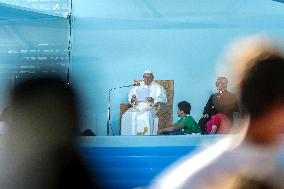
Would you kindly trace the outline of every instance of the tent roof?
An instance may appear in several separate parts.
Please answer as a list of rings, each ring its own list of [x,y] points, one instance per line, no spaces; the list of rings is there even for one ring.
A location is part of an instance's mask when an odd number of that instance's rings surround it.
[[[65,18],[49,14],[32,9],[26,8],[21,7],[3,3],[0,2],[0,21],[11,21],[11,20],[15,21],[22,20],[41,19],[65,19]]]

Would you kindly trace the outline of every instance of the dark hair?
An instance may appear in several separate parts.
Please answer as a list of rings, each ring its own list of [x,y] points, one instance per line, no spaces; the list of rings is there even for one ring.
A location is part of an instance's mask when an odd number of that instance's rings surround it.
[[[63,80],[58,77],[52,76],[44,76],[40,78],[33,78],[25,80],[17,84],[11,93],[11,114],[13,114],[13,119],[10,125],[10,129],[17,129],[26,127],[26,131],[32,130],[38,134],[34,136],[40,136],[44,132],[47,139],[52,136],[63,139],[66,139],[66,142],[73,140],[76,132],[79,128],[79,112],[77,102],[77,97],[73,89]],[[44,141],[43,137],[40,141]]]
[[[69,186],[76,188],[94,188],[93,183],[76,147],[76,140],[75,135],[79,125],[79,115],[78,98],[74,89],[68,85],[66,81],[54,76],[43,76],[39,78],[31,78],[19,82],[11,92],[11,101],[10,105],[11,119],[7,136],[5,149],[10,153],[5,153],[7,161],[7,172],[12,175],[17,174],[14,178],[15,182],[9,184],[7,188],[18,188],[23,185],[32,188],[70,188]],[[18,164],[9,166],[15,162]],[[18,157],[19,153],[23,157]],[[3,185],[0,181],[0,187]]]
[[[271,56],[264,58],[258,60],[256,59],[252,67],[248,69],[245,75],[240,84],[240,106],[242,115],[250,115],[251,118],[258,118],[261,116],[274,105],[278,102],[283,101],[284,103],[284,58],[278,55]]]
[[[9,106],[6,106],[3,110],[0,116],[0,121],[2,121],[6,122],[8,120],[9,114]]]
[[[180,110],[184,111],[185,114],[190,114],[191,107],[190,103],[186,101],[181,101],[183,102],[178,103],[178,105],[177,105]]]

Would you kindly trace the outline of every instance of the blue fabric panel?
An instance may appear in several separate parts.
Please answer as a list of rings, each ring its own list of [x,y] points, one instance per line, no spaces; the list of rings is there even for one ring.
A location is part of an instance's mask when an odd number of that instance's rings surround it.
[[[101,181],[110,180],[151,180],[160,173],[163,169],[161,168],[106,168],[108,169],[102,168],[104,169],[99,169],[91,170],[95,173],[96,179],[97,179]]]
[[[140,156],[168,156],[172,155],[175,156],[179,156],[184,155],[191,152],[197,148],[196,146],[173,146],[169,147],[130,147],[132,148],[126,147],[81,147],[80,149],[84,156],[129,156],[133,155]]]
[[[87,157],[86,160],[90,168],[163,168],[176,161],[180,156],[105,156],[103,157]]]
[[[158,175],[167,167],[180,158],[196,149],[199,146],[163,146],[161,147],[80,147],[81,151],[85,159],[89,169],[95,182],[99,182],[105,188],[126,188],[145,187]]]
[[[103,186],[103,188],[110,189],[114,188],[115,189],[130,189],[138,187],[143,187],[147,186],[150,182],[150,180],[110,180],[108,181],[104,181],[102,182]]]

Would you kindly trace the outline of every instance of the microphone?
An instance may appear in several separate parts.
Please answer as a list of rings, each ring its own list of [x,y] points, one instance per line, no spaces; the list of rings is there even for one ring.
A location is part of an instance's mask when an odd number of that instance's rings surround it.
[[[114,90],[122,88],[136,86],[140,86],[140,83],[134,83],[134,84],[122,86],[118,86],[111,89],[109,91],[110,93],[113,89]]]

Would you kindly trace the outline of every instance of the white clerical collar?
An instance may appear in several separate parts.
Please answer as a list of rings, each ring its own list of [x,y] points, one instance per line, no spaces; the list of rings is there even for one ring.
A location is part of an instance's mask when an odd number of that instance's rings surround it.
[[[220,90],[217,92],[221,94],[228,91],[226,90],[228,89],[223,89],[225,90]]]

